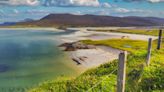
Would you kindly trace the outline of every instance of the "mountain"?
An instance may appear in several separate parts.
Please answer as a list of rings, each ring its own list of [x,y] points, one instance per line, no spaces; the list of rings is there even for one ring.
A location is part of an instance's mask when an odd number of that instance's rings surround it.
[[[0,26],[12,26],[18,24],[19,22],[3,22],[5,23],[1,23]],[[25,19],[21,21],[20,22],[24,23],[29,22],[33,22],[35,20],[28,18]]]
[[[164,24],[164,18],[148,17],[138,17],[134,16],[124,17],[105,16],[91,15],[80,15],[64,14],[51,14],[47,16],[46,16],[41,19],[36,21],[24,22],[17,23],[17,25],[33,25],[46,27],[55,26],[59,27],[60,26],[72,26],[70,27],[77,26],[127,26],[125,27],[132,26],[159,26],[163,24]]]
[[[0,25],[1,26],[11,26],[16,24],[16,22],[5,22],[1,24]]]

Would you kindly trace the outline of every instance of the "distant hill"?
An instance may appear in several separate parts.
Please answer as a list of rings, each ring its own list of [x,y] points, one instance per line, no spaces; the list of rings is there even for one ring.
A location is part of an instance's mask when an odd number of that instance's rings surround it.
[[[1,24],[0,25],[1,26],[11,26],[16,24],[16,22],[5,22]]]
[[[64,14],[51,14],[41,19],[36,21],[24,22],[17,23],[17,25],[31,25],[47,27],[54,26],[58,27],[61,26],[92,26],[119,26],[123,27],[122,26],[126,27],[131,26],[162,26],[160,25],[164,24],[164,18],[148,17],[134,17],[136,16],[122,17],[106,16],[90,15],[80,15]]]
[[[25,19],[19,22],[5,22],[0,24],[0,26],[13,26],[21,22],[21,23],[32,22],[35,20],[28,18]]]

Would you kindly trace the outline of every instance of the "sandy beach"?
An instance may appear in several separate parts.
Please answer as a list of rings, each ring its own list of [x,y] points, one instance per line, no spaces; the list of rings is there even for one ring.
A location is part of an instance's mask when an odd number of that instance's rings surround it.
[[[78,65],[82,65],[81,66],[87,69],[89,68],[96,67],[102,64],[109,62],[118,58],[118,54],[122,51],[116,49],[110,48],[103,46],[97,46],[96,49],[79,50],[70,52],[69,54],[73,60],[77,60],[79,62],[74,62]]]
[[[107,32],[103,32],[89,31],[87,30],[97,29],[95,28],[68,28],[68,30],[76,30],[76,32],[68,35],[64,35],[60,38],[65,42],[74,42],[80,40],[84,40],[88,39],[93,40],[98,40],[113,39],[119,39],[123,37],[128,37],[129,39],[136,40],[142,40],[146,41],[150,38],[152,38],[154,40],[158,38],[155,36],[144,35],[134,34],[123,33]],[[110,28],[104,28],[104,30],[109,29],[117,29],[121,27],[112,27]],[[132,28],[134,27],[130,27],[130,29]],[[125,28],[127,28],[126,26]],[[98,29],[100,29],[99,27]]]
[[[104,46],[96,46],[96,49],[82,49],[74,51],[72,51],[68,52],[70,56],[76,64],[84,67],[88,69],[89,68],[96,67],[102,64],[112,61],[119,58],[118,57],[118,56],[121,51],[117,49],[112,48]],[[66,42],[67,43],[75,42],[80,40],[84,40],[88,39],[93,40],[101,40],[119,38],[119,39],[123,37],[124,36],[128,37],[129,39],[138,40],[142,40],[147,41],[149,38],[156,39],[158,38],[154,36],[142,35],[134,34],[120,33],[98,32],[92,31],[88,31],[87,32],[88,28],[70,28],[67,30],[78,30],[72,34],[66,35],[61,36],[62,41]],[[116,29],[120,27],[112,27],[112,29]]]

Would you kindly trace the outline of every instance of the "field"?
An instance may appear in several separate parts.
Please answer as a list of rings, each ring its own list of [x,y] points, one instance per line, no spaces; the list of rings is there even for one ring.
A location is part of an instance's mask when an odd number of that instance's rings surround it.
[[[162,45],[162,49],[160,50],[156,50],[156,48],[157,40],[153,41],[153,47],[152,52],[151,63],[149,67],[145,66],[147,50],[147,44],[149,44],[145,41],[134,40],[126,39],[110,39],[108,40],[104,40],[96,41],[86,40],[82,41],[83,43],[90,44],[99,45],[103,45],[119,49],[128,51],[129,53],[127,63],[127,70],[126,77],[127,75],[126,82],[126,92],[164,92],[164,56],[164,45],[163,43]],[[115,92],[116,90],[116,83],[118,63],[118,60],[114,60],[113,62],[102,65],[101,66],[87,71],[78,77],[76,78],[71,78],[61,77],[57,80],[49,81],[42,84],[36,88],[33,89],[28,92]],[[159,33],[153,31],[149,33],[150,32],[137,31],[131,30],[126,30],[123,32],[129,33],[146,34],[156,35]],[[163,42],[164,43],[164,39]]]

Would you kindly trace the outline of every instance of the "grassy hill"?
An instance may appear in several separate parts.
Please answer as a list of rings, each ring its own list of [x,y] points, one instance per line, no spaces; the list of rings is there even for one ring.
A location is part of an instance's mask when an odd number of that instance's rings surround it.
[[[156,45],[157,41],[153,41],[153,46],[151,62],[150,66],[148,67],[145,66],[147,43],[146,41],[133,40],[125,39],[112,39],[108,40],[94,41],[89,40],[81,41],[88,44],[101,45],[109,46],[111,47],[129,51],[131,53],[128,55],[127,66],[127,72],[126,77],[127,75],[126,82],[126,92],[164,92],[164,66],[163,68],[164,62],[164,45],[163,43],[163,47],[160,51],[156,50]],[[113,62],[102,65],[100,67],[93,69],[91,69],[87,71],[78,77],[76,78],[69,78],[61,77],[57,80],[46,82],[40,85],[36,88],[30,90],[29,92],[115,92],[116,90],[116,84],[117,70],[118,62],[119,61],[115,60]]]

